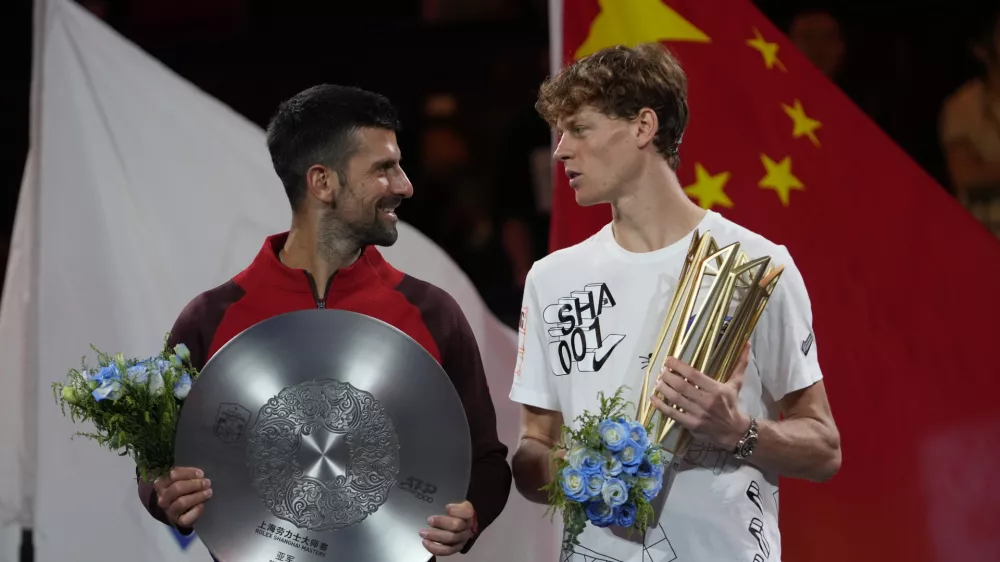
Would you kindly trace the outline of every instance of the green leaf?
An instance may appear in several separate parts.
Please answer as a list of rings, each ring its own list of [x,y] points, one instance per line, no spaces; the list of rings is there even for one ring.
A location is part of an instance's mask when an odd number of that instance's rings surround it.
[[[164,389],[158,396],[152,396],[146,383],[135,383],[124,376],[128,368],[139,363],[140,359],[126,358],[123,354],[109,355],[91,345],[97,356],[98,364],[102,367],[114,362],[122,373],[122,394],[119,399],[98,401],[93,398],[91,385],[83,378],[82,371],[91,371],[84,356],[80,369],[70,369],[65,382],[52,384],[54,396],[64,416],[68,415],[74,423],[89,422],[94,430],[77,432],[70,438],[85,437],[117,454],[133,458],[146,482],[166,474],[173,465],[173,444],[177,420],[183,403],[173,397],[172,390],[176,378],[186,372],[194,382],[200,373],[188,362],[181,368],[173,367],[164,374]],[[62,393],[64,387],[73,388],[75,392],[66,394],[75,398],[71,403]],[[170,339],[167,333],[164,342]],[[159,358],[165,358],[162,351]]]

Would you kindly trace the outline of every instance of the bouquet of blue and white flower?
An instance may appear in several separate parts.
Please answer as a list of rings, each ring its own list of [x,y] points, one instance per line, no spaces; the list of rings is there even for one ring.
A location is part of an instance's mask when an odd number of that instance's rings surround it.
[[[544,488],[548,492],[550,509],[561,511],[568,543],[576,544],[588,521],[598,527],[616,526],[644,534],[654,511],[650,503],[661,490],[666,457],[659,445],[650,439],[650,429],[622,414],[628,404],[621,396],[623,389],[619,389],[611,399],[599,393],[600,409],[596,414],[586,411],[576,419],[579,426],[576,430],[564,426],[562,443],[557,447],[554,457],[557,472],[553,482]]]
[[[176,425],[181,406],[199,373],[191,364],[190,351],[181,343],[172,349],[165,345],[160,355],[141,360],[125,358],[122,354],[111,356],[91,346],[97,354],[98,364],[91,368],[84,357],[81,369],[70,369],[65,383],[53,383],[53,392],[65,415],[68,406],[72,421],[90,421],[96,432],[79,432],[75,434],[89,438],[123,456],[127,455],[133,458],[143,479],[149,481],[168,473],[173,464],[173,449]]]

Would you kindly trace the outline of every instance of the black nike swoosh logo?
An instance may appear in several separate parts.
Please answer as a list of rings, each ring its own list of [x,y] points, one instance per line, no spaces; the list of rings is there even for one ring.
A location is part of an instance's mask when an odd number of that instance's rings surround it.
[[[595,350],[593,366],[594,366],[594,371],[599,371],[610,357],[611,354],[616,347],[624,340],[624,336],[620,336],[613,334],[608,337],[621,337],[618,341],[609,347],[606,348],[602,346],[602,348]]]

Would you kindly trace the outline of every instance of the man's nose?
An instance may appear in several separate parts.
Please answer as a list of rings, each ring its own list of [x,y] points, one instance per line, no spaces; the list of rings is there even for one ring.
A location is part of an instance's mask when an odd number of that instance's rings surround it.
[[[401,168],[395,182],[394,180],[390,186],[392,193],[404,198],[410,198],[413,194],[413,186],[406,174]]]
[[[553,154],[553,159],[564,162],[570,159],[572,155],[572,141],[565,135],[560,135],[559,141]]]

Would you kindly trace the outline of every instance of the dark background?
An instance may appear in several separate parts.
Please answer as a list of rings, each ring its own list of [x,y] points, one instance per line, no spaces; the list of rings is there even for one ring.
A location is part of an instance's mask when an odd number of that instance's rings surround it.
[[[526,250],[533,260],[545,254],[547,214],[535,206],[525,182],[528,150],[546,144],[549,132],[531,110],[537,88],[548,72],[548,25],[546,0],[365,0],[358,2],[322,0],[81,0],[89,9],[176,72],[263,127],[280,101],[305,88],[320,82],[352,84],[384,93],[402,108],[405,130],[399,141],[417,195],[402,208],[403,217],[436,240],[470,276],[498,316],[515,326],[520,293],[517,262],[505,244],[506,229],[517,220],[534,244]],[[987,1],[878,2],[832,1],[821,5],[790,0],[758,0],[755,4],[782,30],[799,9],[826,8],[839,19],[847,51],[843,71],[835,80],[914,160],[949,190],[937,133],[937,120],[943,99],[980,70],[966,42]],[[0,263],[4,263],[27,149],[31,60],[32,1],[12,0],[4,3],[0,32],[5,39],[0,100],[3,147],[0,154]]]

